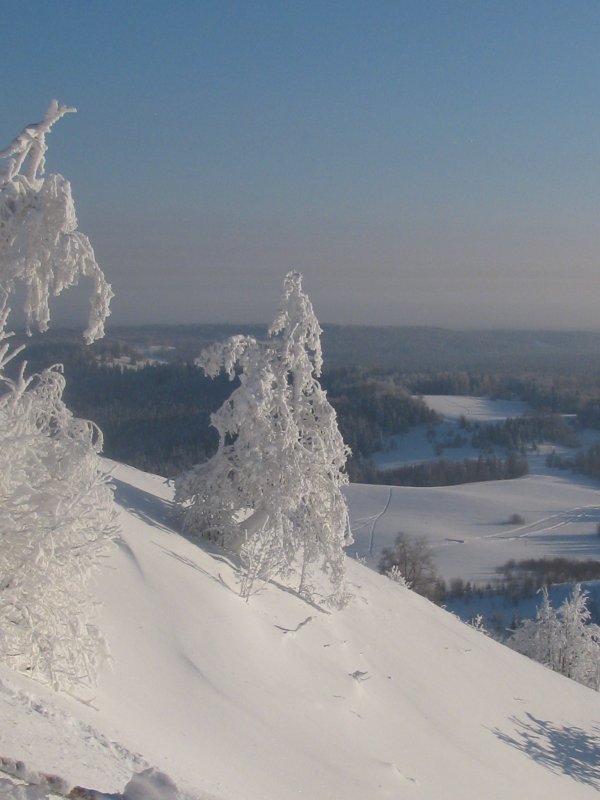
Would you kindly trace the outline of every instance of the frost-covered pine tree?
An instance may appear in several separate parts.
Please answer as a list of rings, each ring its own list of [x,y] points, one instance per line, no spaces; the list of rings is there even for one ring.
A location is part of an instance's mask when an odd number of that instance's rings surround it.
[[[112,488],[99,460],[102,436],[94,424],[74,418],[61,399],[65,383],[60,366],[51,367],[38,375],[27,376],[25,362],[10,376],[6,367],[24,348],[10,348],[9,300],[19,283],[26,288],[25,312],[28,325],[46,330],[49,320],[49,297],[76,283],[80,275],[91,277],[94,283],[88,327],[84,335],[89,343],[102,335],[112,293],[86,236],[79,232],[69,183],[60,175],[44,175],[46,136],[55,122],[72,109],[53,101],[42,122],[27,126],[0,155],[7,163],[0,175],[0,659],[6,664],[54,687],[70,690],[80,684],[93,684],[97,663],[104,650],[103,638],[90,622],[90,601],[86,587],[88,573],[106,551],[115,532]]]
[[[590,623],[590,612],[587,606],[587,593],[582,591],[580,584],[576,584],[571,596],[566,598],[557,611],[551,606],[547,588],[543,588],[543,599],[534,620],[527,620],[515,630],[508,642],[514,649],[556,671],[596,690],[600,689],[600,627]]]
[[[340,488],[348,481],[344,469],[348,453],[338,429],[336,415],[318,381],[322,369],[321,330],[299,274],[291,271],[285,278],[282,303],[265,342],[239,335],[205,349],[197,363],[213,378],[223,369],[231,379],[238,373],[240,385],[211,419],[219,435],[219,450],[212,459],[181,476],[176,483],[176,500],[183,511],[183,526],[187,532],[210,536],[241,556],[244,571],[240,593],[248,598],[257,581],[297,572],[299,593],[309,598],[323,596],[332,604],[344,603],[344,547],[350,543],[347,508]],[[317,586],[323,572],[328,578],[328,588],[321,592]]]

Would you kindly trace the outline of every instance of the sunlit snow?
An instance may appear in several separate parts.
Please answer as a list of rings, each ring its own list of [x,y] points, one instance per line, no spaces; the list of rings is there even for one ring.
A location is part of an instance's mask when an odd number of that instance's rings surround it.
[[[596,796],[600,785],[600,695],[547,670],[472,630],[444,611],[350,559],[347,576],[353,599],[345,610],[329,614],[273,584],[246,603],[239,596],[236,575],[227,557],[216,549],[181,538],[168,524],[171,488],[160,479],[123,466],[113,466],[122,527],[121,545],[100,568],[96,585],[98,619],[113,652],[95,692],[79,700],[53,692],[3,667],[0,671],[0,756],[22,760],[30,770],[59,774],[68,785],[78,784],[106,792],[122,792],[131,775],[152,766],[166,773],[189,796],[222,800],[342,800],[419,797],[428,800],[534,798],[569,800]],[[351,500],[355,516],[368,516],[385,497],[385,486],[364,491],[359,486]]]

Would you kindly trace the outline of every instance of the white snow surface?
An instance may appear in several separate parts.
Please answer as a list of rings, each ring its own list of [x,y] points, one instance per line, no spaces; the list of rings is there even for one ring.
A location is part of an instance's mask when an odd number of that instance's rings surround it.
[[[480,451],[470,445],[470,434],[460,428],[459,421],[462,416],[470,423],[489,424],[503,421],[510,417],[519,417],[532,410],[527,403],[519,400],[496,400],[486,397],[450,395],[425,395],[421,397],[428,407],[437,412],[444,420],[434,427],[434,438],[430,437],[427,425],[418,425],[401,434],[388,436],[385,448],[373,454],[372,459],[379,469],[390,469],[431,460],[457,460],[478,458]],[[464,439],[465,443],[459,446],[451,444],[456,434]],[[538,461],[542,464],[546,454],[555,448],[549,448]]]
[[[488,397],[452,395],[424,395],[423,399],[428,406],[446,419],[456,421],[463,416],[470,422],[490,423],[502,421],[508,418],[521,416],[532,409],[528,404],[520,400],[495,400]]]
[[[326,613],[273,584],[246,603],[238,596],[235,574],[227,558],[215,548],[183,539],[167,523],[172,490],[161,478],[113,464],[122,529],[121,544],[102,565],[97,576],[98,620],[111,648],[112,662],[102,673],[98,689],[82,701],[47,689],[5,668],[0,668],[0,756],[23,760],[30,770],[59,774],[68,785],[78,784],[106,792],[122,792],[132,775],[150,766],[167,773],[187,796],[215,800],[369,800],[377,798],[419,798],[423,800],[489,800],[511,798],[575,799],[596,797],[600,786],[600,695],[538,665],[482,635],[422,598],[348,559],[348,579],[353,598],[342,612]],[[366,511],[365,487],[358,487],[350,502],[355,512]]]
[[[545,475],[531,475],[514,480],[492,481],[444,487],[394,487],[353,484],[347,491],[354,542],[348,553],[366,558],[375,567],[383,548],[392,545],[398,532],[426,539],[432,548],[436,568],[444,579],[461,578],[484,584],[497,578],[496,568],[510,559],[538,558],[560,556],[571,558],[600,558],[600,539],[596,530],[600,517],[600,493],[597,483],[562,472]],[[512,514],[519,514],[526,521],[522,524],[507,524]]]

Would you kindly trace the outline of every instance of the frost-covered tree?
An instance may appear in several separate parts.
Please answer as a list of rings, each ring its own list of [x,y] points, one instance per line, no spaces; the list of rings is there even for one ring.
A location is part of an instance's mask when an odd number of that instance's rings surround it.
[[[28,324],[46,330],[49,320],[49,298],[86,275],[94,281],[88,328],[84,335],[89,342],[101,336],[112,293],[98,265],[87,237],[78,231],[70,184],[60,175],[44,175],[46,136],[54,123],[72,109],[53,102],[42,121],[26,127],[0,155],[7,163],[0,175],[0,658],[8,665],[57,688],[69,689],[94,682],[96,664],[104,649],[102,638],[90,622],[90,601],[86,587],[88,572],[107,549],[114,534],[113,491],[100,463],[101,434],[93,424],[73,417],[61,399],[65,383],[59,365],[27,377],[25,362],[10,376],[6,367],[24,348],[10,348],[9,300],[19,283],[26,289],[25,312]]]
[[[77,229],[77,219],[69,182],[60,174],[45,175],[46,136],[56,121],[77,109],[59,105],[54,99],[42,121],[25,127],[7,148],[0,152],[0,159],[7,159],[6,167],[0,174],[0,284],[10,295],[18,282],[26,287],[25,312],[28,326],[36,325],[41,331],[47,330],[49,319],[49,296],[59,295],[65,288],[77,284],[80,276],[90,277],[94,282],[89,320],[84,336],[88,344],[104,335],[104,322],[109,313],[109,306],[113,293],[96,261],[89,239]]]
[[[424,538],[414,538],[403,532],[399,532],[396,537],[393,546],[383,548],[378,566],[378,572],[399,581],[399,576],[403,578],[407,586],[416,592],[430,598],[435,597],[436,588],[439,578],[435,568],[431,548]]]
[[[213,378],[223,369],[231,378],[239,374],[240,385],[211,419],[219,435],[219,450],[211,460],[182,475],[176,483],[176,500],[182,509],[184,530],[211,537],[241,556],[244,571],[240,593],[248,598],[257,581],[297,572],[299,593],[309,598],[321,595],[316,585],[322,572],[328,576],[330,586],[324,593],[328,601],[338,605],[344,602],[344,547],[350,543],[347,508],[340,488],[348,481],[344,469],[348,453],[338,429],[336,415],[318,381],[322,369],[321,330],[299,274],[291,271],[285,278],[282,304],[264,342],[238,335],[204,350],[197,363]]]
[[[587,593],[582,591],[580,584],[576,584],[571,596],[566,598],[557,610],[552,607],[547,590],[544,586],[542,602],[533,620],[527,620],[515,630],[508,642],[514,649],[556,671],[596,690],[600,689],[600,627],[590,622],[590,612],[587,606]]]

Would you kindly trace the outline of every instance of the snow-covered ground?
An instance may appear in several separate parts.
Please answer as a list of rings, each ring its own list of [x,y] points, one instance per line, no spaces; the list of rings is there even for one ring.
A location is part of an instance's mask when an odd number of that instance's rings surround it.
[[[111,647],[112,661],[101,674],[99,687],[80,700],[54,693],[5,668],[0,669],[0,757],[23,760],[29,770],[60,774],[67,784],[78,784],[106,791],[121,791],[131,775],[150,765],[166,772],[189,796],[217,800],[374,800],[378,798],[420,798],[424,800],[486,800],[535,797],[560,800],[596,797],[600,786],[600,695],[547,670],[470,629],[449,614],[349,558],[348,574],[352,600],[344,612],[326,613],[274,584],[246,604],[238,597],[234,570],[222,553],[179,537],[167,523],[171,489],[160,479],[117,464],[114,469],[122,530],[121,542],[96,576],[97,617]],[[502,497],[457,494],[454,501],[432,500],[438,527],[446,505],[456,509],[447,535],[458,525],[458,507],[477,506],[468,524],[508,534],[496,524],[521,498],[521,512],[533,515],[543,502],[533,480],[524,494]],[[349,489],[354,518],[378,514],[386,501],[386,487],[357,487]],[[405,517],[411,493],[394,492],[387,522]],[[581,493],[572,505],[585,506],[592,489],[570,487]],[[0,779],[0,796],[18,797],[14,789]],[[549,502],[560,506],[558,485]],[[447,544],[446,550],[467,551],[464,546]],[[379,544],[385,526],[374,531]],[[484,549],[503,542],[485,541]]]
[[[470,435],[460,428],[459,421],[463,416],[470,423],[490,423],[502,421],[510,417],[521,416],[531,410],[526,403],[516,400],[494,400],[484,397],[444,395],[424,395],[423,399],[429,407],[443,417],[443,421],[435,427],[433,437],[427,425],[416,426],[404,434],[389,437],[385,449],[374,454],[373,461],[381,469],[392,468],[409,464],[442,458],[454,460],[479,457],[480,452],[469,444]],[[464,444],[457,446],[455,441],[457,437],[464,439]]]
[[[450,460],[477,459],[481,453],[470,444],[470,433],[461,428],[460,421],[463,416],[470,423],[490,424],[500,422],[508,418],[518,417],[531,412],[530,405],[518,400],[494,400],[484,397],[444,395],[424,395],[423,399],[429,407],[443,417],[443,421],[432,429],[425,425],[416,426],[405,433],[388,437],[385,448],[373,455],[372,459],[379,469],[388,469],[433,460],[445,459]],[[547,455],[554,451],[559,454],[573,457],[577,449],[542,442],[535,451],[527,453],[530,474],[557,474],[558,470],[550,470],[545,464]],[[600,431],[586,429],[577,433],[580,449],[587,449],[600,440]],[[505,455],[500,449],[498,455]]]
[[[473,423],[478,422],[485,423],[502,421],[508,418],[521,416],[531,410],[527,403],[519,400],[495,400],[485,397],[449,395],[424,395],[423,399],[430,408],[448,420],[456,422],[462,417]]]
[[[560,555],[570,558],[600,558],[600,538],[596,533],[600,519],[600,488],[596,481],[564,471],[548,468],[545,463],[546,454],[555,448],[557,452],[574,455],[570,448],[541,445],[537,453],[528,455],[530,475],[516,480],[483,482],[456,486],[424,488],[414,487],[350,486],[347,495],[350,507],[355,544],[350,552],[367,559],[372,566],[376,565],[383,547],[390,546],[398,532],[425,537],[432,546],[436,565],[443,579],[461,578],[481,583],[493,582],[496,568],[508,560]],[[525,413],[528,407],[522,402],[458,396],[424,396],[428,405],[444,416],[433,442],[428,440],[426,426],[415,428],[402,437],[393,437],[393,449],[376,454],[374,461],[382,468],[439,458],[435,451],[435,443],[461,433],[457,421],[462,415],[473,421],[490,423]],[[444,448],[443,458],[477,457],[480,453],[469,445],[458,448]],[[599,431],[584,431],[579,434],[581,446],[588,447],[599,439]],[[506,524],[515,513],[526,521],[518,525]]]
[[[392,487],[353,484],[348,488],[347,493],[355,542],[349,551],[376,564],[382,549],[392,544],[398,532],[425,537],[432,547],[436,566],[444,579],[461,578],[484,584],[495,578],[495,568],[510,559],[564,555],[571,558],[600,558],[600,538],[595,530],[600,518],[600,488],[592,481],[576,480],[566,472],[559,475],[532,475],[514,480],[485,482],[446,487]],[[520,514],[526,522],[518,525],[506,524],[512,514]]]

